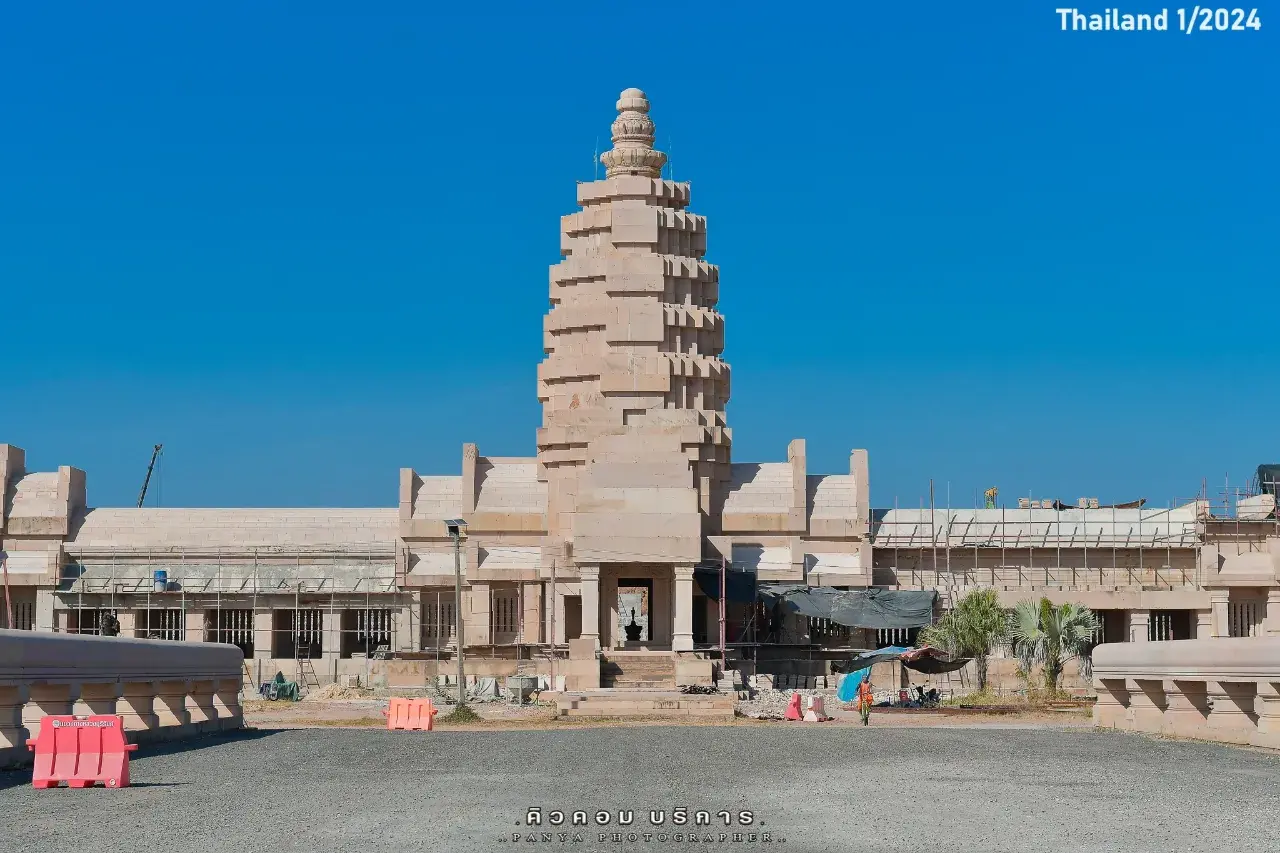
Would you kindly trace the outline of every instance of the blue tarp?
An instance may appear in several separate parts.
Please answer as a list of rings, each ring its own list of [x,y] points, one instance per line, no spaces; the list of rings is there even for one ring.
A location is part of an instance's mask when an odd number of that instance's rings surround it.
[[[843,676],[839,684],[838,695],[839,700],[843,702],[851,702],[855,700],[859,686],[863,681],[868,679],[870,674],[870,668],[866,668],[855,672],[849,673]]]
[[[871,667],[867,667],[846,674],[839,683],[838,694],[839,701],[850,702],[855,701],[859,685],[870,677]],[[895,659],[904,652],[911,650],[907,647],[886,647],[875,651],[873,655],[884,655],[883,660],[890,660]]]

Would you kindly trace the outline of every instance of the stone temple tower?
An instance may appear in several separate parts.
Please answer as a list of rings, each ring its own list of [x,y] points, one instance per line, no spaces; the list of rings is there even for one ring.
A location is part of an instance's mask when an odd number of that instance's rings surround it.
[[[601,563],[670,565],[683,574],[702,558],[702,535],[714,532],[713,498],[729,478],[730,436],[723,413],[730,394],[729,367],[720,357],[724,345],[723,318],[717,311],[719,269],[703,260],[706,244],[706,219],[688,211],[691,186],[660,177],[667,156],[653,148],[654,130],[645,93],[635,88],[622,91],[612,127],[613,148],[602,155],[606,178],[577,186],[580,210],[561,219],[561,262],[550,268],[550,309],[544,320],[544,359],[538,370],[538,394],[543,406],[543,423],[537,437],[539,478],[547,481],[549,548],[560,551],[561,565],[576,565],[590,573]]]

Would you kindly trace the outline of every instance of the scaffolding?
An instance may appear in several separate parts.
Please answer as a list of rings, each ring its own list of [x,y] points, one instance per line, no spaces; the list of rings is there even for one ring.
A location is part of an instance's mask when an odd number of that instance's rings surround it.
[[[1205,509],[1200,521],[1198,533],[1203,542],[1217,545],[1220,553],[1240,554],[1266,551],[1268,538],[1280,538],[1280,509],[1272,509],[1269,517],[1259,518],[1255,515],[1242,513],[1242,504],[1265,494],[1275,495],[1280,484],[1273,480],[1261,481],[1257,475],[1241,486],[1231,484],[1229,477],[1224,476],[1223,487],[1213,497],[1209,496],[1207,482],[1202,483],[1201,496]]]
[[[234,552],[183,548],[77,553],[74,561],[64,567],[57,594],[68,613],[56,630],[99,634],[103,613],[133,612],[133,635],[152,639],[226,642],[239,646],[261,671],[264,649],[270,649],[270,661],[292,660],[296,681],[318,685],[311,660],[332,661],[332,680],[338,680],[339,660],[364,660],[362,683],[369,684],[369,661],[395,652],[399,648],[416,648],[419,635],[419,594],[402,589],[397,582],[394,551],[372,546],[365,548],[251,548]],[[265,673],[245,674],[250,682],[261,683]]]
[[[892,510],[872,510],[869,536],[873,549],[872,582],[877,586],[939,590],[948,608],[957,592],[971,587],[1019,588],[1168,589],[1201,588],[1203,580],[1197,558],[1203,505],[1200,500],[1161,508],[1095,507],[1084,501],[1074,508],[1054,508],[1056,501],[1024,501],[1027,506],[953,510],[949,493],[945,510],[936,507],[930,486],[930,504],[915,511],[899,509],[897,499]]]

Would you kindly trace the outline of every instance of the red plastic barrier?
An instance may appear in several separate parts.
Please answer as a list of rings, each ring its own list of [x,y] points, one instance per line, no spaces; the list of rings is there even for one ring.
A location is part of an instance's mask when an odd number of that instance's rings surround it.
[[[803,716],[801,709],[802,698],[800,693],[793,693],[790,698],[788,704],[785,714],[785,719],[797,721],[801,720]]]
[[[416,730],[429,731],[433,730],[433,720],[438,711],[433,705],[430,699],[418,699],[392,698],[383,713],[387,718],[387,730]]]
[[[34,752],[33,786],[38,789],[55,787],[64,782],[71,788],[85,788],[100,783],[110,788],[129,786],[128,754],[138,748],[125,742],[123,718],[113,715],[91,716],[43,716],[37,738],[26,746]]]

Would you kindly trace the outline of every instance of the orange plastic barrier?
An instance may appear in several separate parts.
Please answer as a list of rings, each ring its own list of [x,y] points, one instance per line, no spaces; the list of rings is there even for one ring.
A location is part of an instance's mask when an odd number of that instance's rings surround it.
[[[433,730],[433,720],[438,711],[429,699],[394,698],[390,698],[389,707],[382,712],[387,718],[387,730],[414,730],[429,731]]]
[[[818,695],[808,697],[807,709],[803,719],[807,722],[822,722],[829,719],[825,714],[824,700],[822,696]]]
[[[85,788],[100,783],[110,788],[129,786],[128,753],[137,750],[137,745],[126,744],[122,717],[113,715],[91,716],[43,716],[37,738],[26,746],[34,752],[33,786],[38,789],[56,787],[64,781],[70,788]]]
[[[785,719],[788,720],[798,721],[802,719],[801,705],[802,697],[800,693],[793,693],[790,698],[788,704],[785,714]]]

